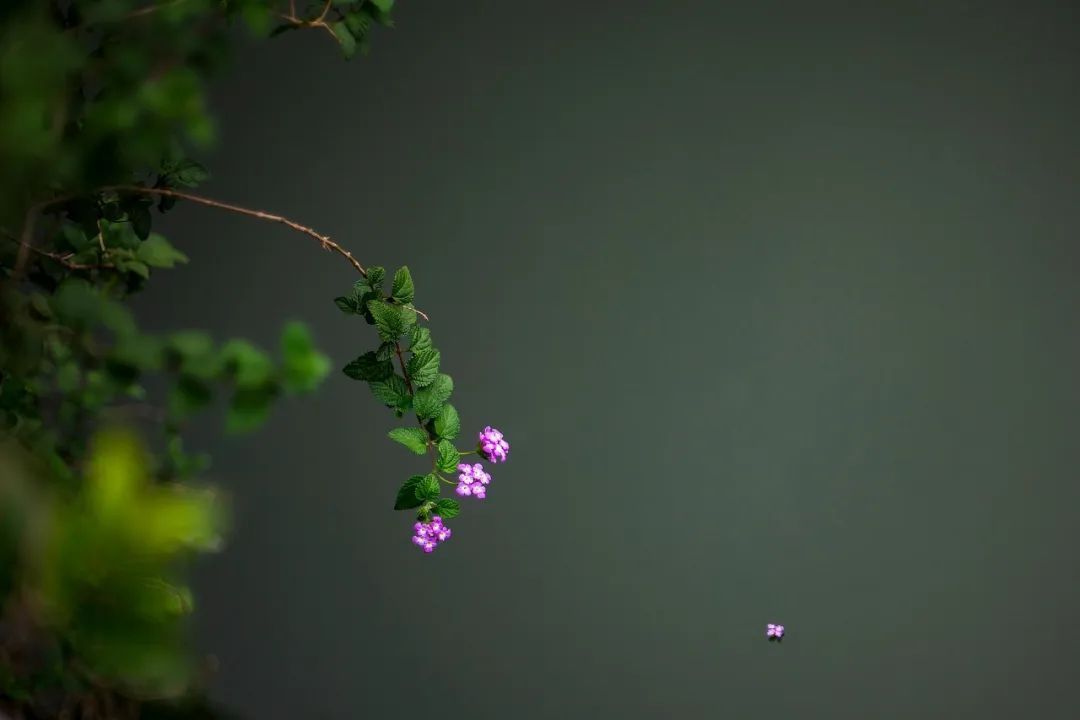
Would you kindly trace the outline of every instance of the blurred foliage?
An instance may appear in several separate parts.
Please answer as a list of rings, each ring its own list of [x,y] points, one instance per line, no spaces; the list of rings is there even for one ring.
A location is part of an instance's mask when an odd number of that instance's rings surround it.
[[[193,192],[211,176],[196,157],[214,141],[215,127],[205,101],[205,82],[225,64],[239,28],[263,37],[310,30],[337,44],[346,58],[367,50],[374,27],[391,27],[392,0],[8,0],[0,3],[0,713],[20,718],[83,717],[215,717],[215,712],[196,698],[204,676],[185,644],[184,619],[194,604],[183,574],[191,557],[220,547],[225,511],[216,493],[193,485],[210,460],[185,448],[184,431],[193,419],[223,398],[226,432],[257,430],[280,398],[316,389],[331,367],[302,324],[287,324],[282,332],[278,359],[243,338],[218,341],[197,329],[154,335],[140,331],[126,303],[157,274],[186,265],[187,256],[155,229],[155,218],[196,197]]]

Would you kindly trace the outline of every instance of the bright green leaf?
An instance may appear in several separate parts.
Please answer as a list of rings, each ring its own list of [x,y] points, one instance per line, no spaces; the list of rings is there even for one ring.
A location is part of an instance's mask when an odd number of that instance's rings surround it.
[[[163,268],[172,268],[178,263],[187,263],[189,260],[187,256],[173,247],[166,238],[153,232],[139,246],[136,251],[138,259],[152,267]]]
[[[221,358],[232,375],[237,386],[250,389],[260,387],[271,381],[275,374],[275,370],[273,362],[268,355],[247,341],[237,339],[227,342],[221,350]]]
[[[442,407],[452,394],[453,388],[453,382],[451,376],[444,374],[439,374],[431,385],[416,392],[414,403],[414,409],[418,417],[424,420],[436,417],[441,411]]]
[[[369,386],[374,396],[389,407],[402,409],[408,407],[409,397],[408,388],[403,378],[398,375],[393,375],[383,381],[370,382]]]
[[[381,339],[387,342],[395,342],[405,330],[405,324],[401,309],[379,300],[373,300],[368,302],[367,306],[375,321],[376,328]]]
[[[414,283],[409,270],[407,266],[403,266],[397,270],[394,276],[391,295],[395,301],[404,304],[413,302],[415,292]]]
[[[449,440],[439,440],[438,447],[437,468],[444,472],[453,472],[460,461],[460,453]]]
[[[419,351],[413,354],[408,363],[408,369],[414,388],[422,388],[431,384],[438,375],[440,363],[440,352],[430,348],[429,350]]]
[[[454,519],[460,512],[460,505],[457,500],[450,498],[439,498],[433,502],[432,507],[430,511],[432,515],[438,515],[444,520]]]
[[[440,483],[437,477],[433,474],[428,473],[417,483],[416,494],[419,500],[426,501],[433,501],[439,498],[441,490]]]
[[[426,327],[418,325],[414,325],[410,328],[409,335],[409,351],[415,354],[425,350],[433,349],[430,330]]]
[[[420,428],[412,427],[406,428],[396,428],[387,433],[390,438],[403,445],[419,456],[426,453],[428,438],[426,432]]]
[[[452,404],[446,403],[442,408],[440,412],[436,417],[434,423],[435,430],[439,437],[448,440],[452,440],[456,437],[460,430],[460,421],[458,413]]]

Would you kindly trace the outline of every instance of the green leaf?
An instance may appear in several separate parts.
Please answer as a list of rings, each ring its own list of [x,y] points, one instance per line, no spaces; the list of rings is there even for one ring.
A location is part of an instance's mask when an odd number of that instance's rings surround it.
[[[136,252],[138,259],[152,267],[163,268],[172,268],[178,263],[187,263],[189,260],[187,256],[173,247],[165,237],[155,233],[148,236],[139,246]]]
[[[440,438],[448,440],[453,440],[459,432],[460,428],[460,419],[455,407],[448,403],[443,406],[441,411],[435,419],[434,424],[435,430]]]
[[[331,24],[332,31],[339,44],[346,59],[351,59],[355,54],[357,50],[357,42],[352,32],[344,22],[339,21]]]
[[[394,0],[370,0],[372,4],[384,13],[389,13],[392,9],[394,4]]]
[[[439,374],[440,354],[438,350],[430,349],[413,353],[408,363],[408,369],[414,388],[422,388],[431,384]]]
[[[431,514],[440,516],[445,520],[454,519],[460,512],[460,505],[457,500],[450,498],[439,498],[432,503]]]
[[[403,445],[418,455],[424,455],[427,449],[427,444],[428,438],[426,432],[420,428],[412,427],[406,428],[396,428],[387,433],[390,438]]]
[[[407,266],[403,266],[397,270],[394,276],[391,295],[395,301],[404,304],[413,302],[415,291],[414,284],[409,270]]]
[[[334,302],[341,311],[348,314],[358,314],[362,312],[361,305],[356,297],[339,296],[334,299]]]
[[[392,360],[396,353],[397,343],[385,342],[379,345],[379,347],[376,352],[376,357],[380,360]]]
[[[373,266],[368,268],[365,280],[368,287],[373,291],[378,291],[382,289],[385,276],[385,269],[381,266]]]
[[[195,187],[209,179],[210,175],[208,170],[201,164],[191,159],[184,159],[169,174],[171,178],[176,184],[188,187]]]
[[[397,375],[392,375],[384,381],[369,382],[369,386],[374,396],[390,408],[407,409],[410,398],[407,385],[402,377]]]
[[[439,374],[431,385],[416,392],[414,403],[414,408],[418,417],[423,420],[434,418],[440,413],[444,404],[449,398],[453,390],[453,382],[451,376],[444,374]]]
[[[420,482],[424,480],[425,476],[419,475],[410,477],[398,490],[394,510],[405,510],[419,507],[424,503],[419,497],[417,492]]]
[[[274,378],[275,372],[274,363],[267,354],[247,341],[238,339],[227,342],[221,350],[221,357],[227,369],[232,375],[237,386],[249,389],[257,388],[267,384]]]
[[[319,385],[330,371],[331,364],[329,358],[315,349],[308,329],[301,323],[294,322],[287,324],[283,331],[282,341],[284,384],[290,392],[310,392]]]
[[[116,265],[119,270],[132,273],[144,279],[149,279],[150,273],[149,266],[143,262],[135,260],[117,260]]]
[[[428,328],[415,324],[410,328],[409,337],[410,344],[409,349],[413,354],[433,348],[430,331]]]
[[[209,385],[199,379],[188,376],[182,375],[177,380],[170,392],[168,400],[168,411],[171,418],[180,421],[187,419],[191,414],[207,406],[212,400],[212,391]]]
[[[375,321],[376,328],[381,339],[387,342],[394,342],[400,337],[406,327],[401,309],[379,300],[371,300],[367,306]]]
[[[379,360],[376,353],[370,351],[355,359],[343,368],[344,374],[353,379],[371,382],[385,380],[393,375],[393,363],[387,360]]]
[[[262,425],[267,418],[277,395],[277,388],[273,384],[257,388],[238,388],[231,401],[226,421],[226,431],[232,433],[241,433],[253,431]]]
[[[213,379],[221,370],[222,359],[219,354],[214,351],[213,342],[209,335],[200,331],[180,331],[169,336],[166,341],[166,348],[168,355],[172,357],[181,372],[205,380]]]
[[[439,441],[438,446],[438,451],[437,466],[439,470],[449,473],[455,471],[460,460],[460,453],[449,440],[444,439]]]
[[[441,491],[440,483],[434,474],[428,474],[422,477],[418,484],[416,490],[417,498],[423,501],[433,501],[439,498]]]
[[[145,240],[149,237],[152,225],[152,218],[148,205],[139,202],[128,205],[128,215],[131,222],[133,231],[140,240]]]

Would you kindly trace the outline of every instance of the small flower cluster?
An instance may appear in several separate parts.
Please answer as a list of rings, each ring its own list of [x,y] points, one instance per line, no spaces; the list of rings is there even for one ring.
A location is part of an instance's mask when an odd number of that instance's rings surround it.
[[[424,550],[425,553],[430,553],[442,542],[450,538],[452,532],[450,528],[443,525],[443,519],[439,516],[434,516],[430,523],[420,522],[415,522],[414,527],[415,533],[413,537],[413,542]]]
[[[782,625],[769,623],[771,624],[767,624],[767,629],[766,634],[769,640],[782,640],[785,633],[785,627]]]
[[[479,435],[479,450],[491,463],[506,462],[509,449],[509,445],[499,430],[495,429],[487,425]]]
[[[463,463],[456,466],[459,471],[458,479],[457,494],[463,496],[472,496],[483,500],[486,496],[486,486],[491,482],[491,477],[479,462],[471,465]]]
[[[486,498],[487,487],[491,482],[491,475],[485,471],[483,465],[478,463],[461,463],[457,465],[458,475],[457,494],[463,497]],[[500,430],[487,426],[479,434],[477,450],[486,460],[493,463],[506,462],[508,455],[509,445]],[[417,522],[414,526],[416,533],[413,538],[413,542],[427,553],[432,552],[439,543],[449,538],[452,531],[442,523],[441,517],[435,515],[430,523]]]

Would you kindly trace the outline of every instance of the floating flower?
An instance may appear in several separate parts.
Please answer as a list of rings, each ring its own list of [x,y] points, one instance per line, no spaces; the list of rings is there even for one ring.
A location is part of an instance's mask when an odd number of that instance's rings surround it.
[[[785,631],[784,625],[774,624],[768,624],[766,634],[770,640],[779,640],[783,638]]]

